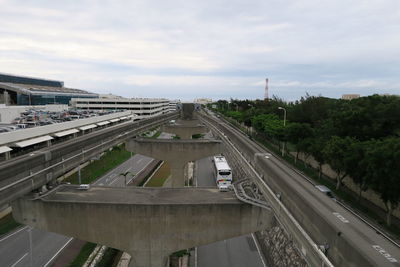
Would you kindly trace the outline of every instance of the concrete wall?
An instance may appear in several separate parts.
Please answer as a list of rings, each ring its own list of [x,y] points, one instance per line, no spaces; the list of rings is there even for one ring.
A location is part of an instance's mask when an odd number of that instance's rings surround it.
[[[266,229],[256,233],[261,248],[265,255],[266,262],[268,267],[285,267],[289,266],[294,267],[305,267],[309,266],[305,260],[301,256],[301,252],[299,252],[295,245],[288,235],[282,227],[283,226],[276,226],[269,229]]]
[[[222,144],[220,140],[181,140],[159,139],[133,138],[127,141],[127,150],[170,162],[183,162],[182,166],[188,162],[197,160],[202,158],[220,153]]]
[[[195,104],[193,103],[182,103],[181,116],[182,119],[185,120],[190,120],[194,119],[193,112],[194,114],[195,108]]]
[[[30,200],[21,198],[12,203],[13,215],[17,221],[37,228],[70,236],[115,248],[128,252],[132,257],[131,266],[160,266],[172,252],[188,248],[207,244],[264,229],[271,227],[274,221],[272,213],[264,209],[240,202],[236,200],[232,203],[223,203],[203,204],[201,200],[199,204],[188,204],[174,198],[174,204],[165,203],[161,204],[155,203],[134,204],[124,203],[99,203],[64,201]],[[126,193],[131,195],[130,188],[126,188]],[[214,189],[215,193],[223,197],[219,191]],[[181,194],[185,194],[184,189]]]
[[[207,130],[205,126],[203,125],[197,125],[193,126],[189,125],[190,126],[184,125],[165,125],[161,128],[163,132],[172,133],[178,136],[182,139],[191,139],[192,135],[197,134],[205,133]]]

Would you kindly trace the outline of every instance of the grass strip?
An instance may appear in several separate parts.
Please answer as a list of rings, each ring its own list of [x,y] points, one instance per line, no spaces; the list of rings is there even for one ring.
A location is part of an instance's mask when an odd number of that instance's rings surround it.
[[[0,236],[5,234],[17,228],[18,227],[22,225],[18,223],[14,220],[14,219],[11,213],[7,215],[0,219]]]
[[[146,187],[162,187],[167,178],[170,176],[171,172],[170,173],[170,168],[168,164],[164,162],[164,163],[153,176],[150,181],[146,184]]]
[[[198,139],[203,138],[205,134],[194,134],[193,136],[192,134],[192,139]]]
[[[72,263],[70,263],[69,267],[82,267],[83,265],[86,261],[97,245],[94,243],[87,242],[82,248],[78,255],[77,256]]]
[[[162,131],[157,131],[157,132],[150,137],[150,138],[155,139],[156,139],[160,136],[161,132]]]
[[[131,152],[127,151],[124,144],[119,146],[114,147],[111,151],[107,151],[103,154],[99,160],[95,160],[85,167],[81,169],[81,184],[89,184],[97,179],[106,173],[124,162],[130,158]],[[65,179],[65,181],[74,184],[78,184],[78,174],[77,172]]]

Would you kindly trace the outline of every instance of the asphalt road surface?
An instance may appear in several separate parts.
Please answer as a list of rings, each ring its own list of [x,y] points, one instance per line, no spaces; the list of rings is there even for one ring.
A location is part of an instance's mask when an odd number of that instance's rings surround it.
[[[29,238],[28,227],[22,227],[5,236],[0,239],[0,267],[23,267],[30,266],[30,256],[29,249],[30,243]],[[72,238],[57,234],[36,229],[31,230],[33,254],[33,263],[34,267],[42,267],[49,266],[62,250],[72,239]],[[94,184],[99,185],[122,187],[125,186],[125,178],[119,174],[129,171],[133,174],[137,173],[148,165],[153,159],[142,155],[135,154],[133,157],[109,172],[96,181]],[[135,177],[131,175],[127,177],[128,182]]]
[[[30,242],[28,229],[30,227],[23,227],[0,239],[0,266],[9,267],[9,266],[16,267],[23,267],[30,266],[30,259],[29,246]],[[33,262],[34,266],[48,266],[56,256],[69,242],[72,238],[67,237],[57,234],[36,229],[32,229],[31,234],[32,238],[33,258]]]
[[[253,235],[246,235],[203,246],[197,247],[197,267],[241,267],[245,266],[254,267],[265,267],[252,236]],[[209,157],[196,161],[196,168],[197,186],[216,186],[215,179],[211,157]]]
[[[381,233],[369,226],[357,216],[353,213],[315,188],[313,182],[305,179],[305,176],[289,167],[277,157],[273,155],[268,155],[267,160],[263,160],[264,165],[269,172],[280,179],[275,179],[274,186],[276,191],[282,194],[282,201],[289,210],[292,210],[294,216],[300,218],[303,225],[317,244],[339,244],[337,248],[344,256],[353,260],[352,264],[364,266],[363,262],[359,265],[357,261],[364,261],[369,263],[369,266],[400,266],[400,251],[396,244],[383,237]],[[266,153],[268,151],[258,145],[223,121],[218,121],[215,125],[225,130],[223,130],[227,135],[235,134],[236,138],[240,138],[242,145],[236,145],[240,149],[249,149],[243,152],[252,157],[252,153]],[[312,228],[313,225],[324,226],[321,231],[324,235],[318,234],[318,230]],[[328,258],[336,256],[331,248],[327,253]],[[346,240],[341,244],[340,237]],[[346,266],[351,264],[347,263],[341,263]],[[343,247],[339,246],[344,243]]]
[[[128,160],[123,163],[106,174],[93,183],[93,185],[100,186],[104,185],[108,186],[119,187],[125,187],[125,177],[119,174],[129,171],[130,173],[126,176],[127,184],[136,176],[133,176],[137,174],[147,167],[154,159],[138,154],[136,154]]]

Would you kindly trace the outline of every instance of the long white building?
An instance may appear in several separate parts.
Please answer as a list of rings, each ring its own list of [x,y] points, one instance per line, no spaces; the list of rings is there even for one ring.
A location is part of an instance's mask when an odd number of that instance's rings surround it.
[[[138,98],[131,98],[133,99],[116,97],[115,98],[105,97],[103,98],[94,98],[90,99],[86,98],[72,98],[70,102],[70,106],[77,109],[100,110],[129,110],[138,115],[137,119],[147,118],[155,116],[160,115],[169,111],[169,99]]]

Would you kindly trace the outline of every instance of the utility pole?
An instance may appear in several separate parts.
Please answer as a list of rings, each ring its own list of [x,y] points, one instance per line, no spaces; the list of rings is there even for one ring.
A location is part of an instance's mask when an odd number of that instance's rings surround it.
[[[286,124],[286,109],[282,107],[279,107],[277,108],[284,111],[284,116],[283,125],[285,128]],[[283,142],[282,151],[282,157],[284,156],[285,150],[285,141]]]

